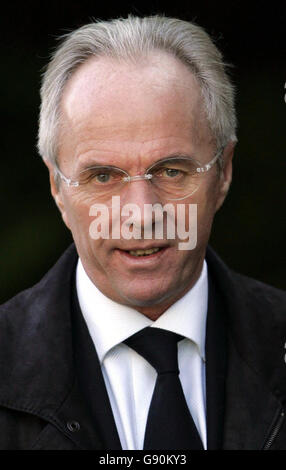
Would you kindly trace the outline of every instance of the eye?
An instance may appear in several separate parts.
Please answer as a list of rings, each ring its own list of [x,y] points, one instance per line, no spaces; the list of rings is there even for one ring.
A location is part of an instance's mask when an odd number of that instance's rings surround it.
[[[174,177],[178,176],[181,171],[177,169],[173,168],[167,168],[165,169],[164,169],[162,173],[163,173],[163,176],[166,176],[170,178],[174,178]]]
[[[107,183],[110,179],[110,174],[106,173],[99,173],[101,174],[94,175],[94,178],[96,182],[101,183]]]
[[[106,167],[91,167],[81,172],[80,176],[80,180],[81,184],[90,184],[98,186],[110,186],[116,184],[122,180],[122,173],[119,169]]]
[[[162,180],[166,182],[173,180],[173,183],[177,182],[178,183],[187,178],[196,174],[196,163],[190,158],[176,158],[163,161],[159,162],[149,169],[155,178]]]
[[[183,169],[176,167],[172,167],[173,165],[171,166],[164,166],[160,168],[157,168],[154,172],[154,177],[155,177],[166,180],[172,180],[177,181],[177,180],[182,178],[187,175],[187,172]]]
[[[109,183],[111,180],[111,175],[110,171],[107,170],[91,168],[86,170],[82,172],[80,176],[81,182],[83,184],[92,183],[90,184],[103,185]]]

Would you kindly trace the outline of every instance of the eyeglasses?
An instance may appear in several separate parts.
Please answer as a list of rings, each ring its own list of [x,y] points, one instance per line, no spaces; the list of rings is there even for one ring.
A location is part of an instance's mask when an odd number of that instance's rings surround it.
[[[55,172],[69,187],[80,187],[87,193],[97,195],[97,197],[105,200],[109,199],[113,196],[119,195],[123,188],[128,183],[145,180],[151,184],[159,196],[167,200],[182,200],[192,195],[198,188],[204,176],[214,165],[217,161],[222,168],[222,161],[220,157],[223,149],[220,149],[212,160],[204,165],[189,157],[172,157],[160,160],[151,165],[143,175],[130,176],[127,172],[117,167],[108,165],[104,166],[100,165],[91,166],[78,173],[76,180],[69,179],[61,172],[57,164],[55,164]]]

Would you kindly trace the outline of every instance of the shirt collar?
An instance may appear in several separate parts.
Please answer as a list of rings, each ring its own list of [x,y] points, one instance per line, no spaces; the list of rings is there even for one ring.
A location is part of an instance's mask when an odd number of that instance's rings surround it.
[[[80,259],[77,265],[76,278],[76,286],[80,307],[89,331],[96,348],[100,362],[102,363],[107,353],[115,346],[142,329],[148,326],[156,327],[172,331],[189,339],[197,345],[199,353],[202,359],[205,360],[205,340],[206,322],[208,299],[208,286],[207,265],[205,260],[200,276],[193,287],[181,298],[170,307],[154,322],[133,308],[120,304],[107,297],[95,286],[86,273]]]

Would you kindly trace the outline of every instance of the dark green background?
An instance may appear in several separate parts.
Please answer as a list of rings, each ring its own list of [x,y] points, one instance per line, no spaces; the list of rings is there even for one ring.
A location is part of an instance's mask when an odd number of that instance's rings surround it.
[[[48,173],[36,151],[36,140],[41,70],[47,62],[50,53],[57,43],[56,37],[95,18],[103,19],[125,15],[130,12],[139,15],[159,13],[195,21],[206,28],[224,54],[226,61],[232,63],[231,76],[237,88],[237,105],[239,124],[238,134],[239,140],[234,159],[234,179],[228,198],[216,218],[210,243],[233,269],[281,288],[286,288],[285,271],[285,142],[285,122],[286,104],[284,100],[285,68],[285,2],[222,2],[204,1],[174,2],[174,6],[167,6],[162,2],[129,2],[112,4],[93,1],[71,2],[10,2],[1,14],[1,32],[3,38],[1,56],[1,112],[2,116],[1,163],[1,239],[0,302],[4,301],[19,291],[35,283],[55,261],[71,240],[49,193]]]

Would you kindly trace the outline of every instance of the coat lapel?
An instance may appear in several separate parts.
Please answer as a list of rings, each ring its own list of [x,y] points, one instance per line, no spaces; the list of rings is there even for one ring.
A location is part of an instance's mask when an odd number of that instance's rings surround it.
[[[16,410],[30,413],[48,422],[39,435],[33,449],[90,449],[94,450],[108,448],[121,449],[97,355],[81,314],[74,306],[77,300],[75,296],[74,275],[78,256],[73,244],[39,283],[31,289],[21,293],[2,309],[2,322],[6,321],[5,327],[7,334],[1,336],[0,373],[0,405]],[[69,425],[73,422],[79,423],[79,429],[75,429]]]
[[[101,442],[101,446],[106,449],[115,450],[120,450],[122,449],[112,411],[97,353],[82,314],[78,300],[74,281],[72,309],[73,327],[73,338],[76,370],[79,386],[83,400],[86,403],[90,420],[100,436]]]
[[[43,450],[56,449],[69,450],[73,449],[82,450],[103,450],[102,437],[90,416],[88,407],[83,398],[76,376],[71,389],[61,406],[48,417],[49,424],[43,430],[34,444],[32,449]]]
[[[222,443],[224,415],[225,382],[227,370],[227,347],[226,338],[225,311],[223,303],[214,281],[209,274],[208,279],[208,308],[206,332],[206,384],[207,424],[207,450],[221,449]]]
[[[229,365],[226,386],[225,421],[224,428],[223,449],[230,450],[262,450],[271,429],[273,421],[281,408],[281,403],[269,389],[267,383],[255,372],[239,354],[231,338],[229,338],[229,347],[228,351],[229,359]]]
[[[53,422],[56,426],[48,426],[45,432],[41,435],[34,448],[41,449],[47,449],[52,442],[60,443],[63,449],[73,447],[84,450],[122,450],[110,403],[104,381],[98,357],[80,308],[77,295],[75,281],[75,270],[71,278],[71,289],[70,293],[71,303],[72,345],[73,352],[74,378],[72,387],[65,400],[54,417]]]
[[[222,449],[262,449],[275,419],[285,403],[286,391],[286,371],[284,357],[285,350],[284,346],[286,334],[284,320],[277,315],[283,315],[281,307],[281,292],[252,279],[244,277],[230,271],[212,250],[208,247],[207,258],[210,277],[215,280],[215,288],[223,303],[221,307],[225,313],[227,337],[227,365],[225,379],[225,398]],[[284,326],[278,329],[279,324]]]

